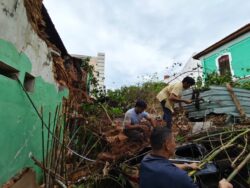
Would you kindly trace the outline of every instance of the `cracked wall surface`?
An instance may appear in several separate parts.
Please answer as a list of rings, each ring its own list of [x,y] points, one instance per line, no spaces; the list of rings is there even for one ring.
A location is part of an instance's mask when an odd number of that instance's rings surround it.
[[[47,46],[46,42],[39,37],[32,27],[31,23],[29,21],[26,13],[26,9],[24,5],[24,0],[1,0],[0,7],[0,18],[1,28],[5,28],[0,30],[0,38],[7,41],[11,42],[16,48],[18,52],[26,54],[32,64],[31,69],[31,74],[35,76],[41,76],[45,81],[56,85],[54,80],[54,76],[52,70],[53,60],[51,54],[51,49]]]
[[[68,97],[69,93],[67,87],[59,91],[58,84],[54,79],[53,60],[51,53],[51,49],[44,40],[39,37],[32,27],[28,20],[24,4],[24,0],[2,0],[0,4],[0,21],[1,25],[0,34],[0,61],[1,65],[0,80],[0,123],[1,127],[0,136],[0,147],[1,151],[0,162],[0,186],[22,169],[26,167],[31,167],[36,171],[39,179],[40,170],[33,163],[28,156],[30,152],[40,160],[42,159],[42,153],[41,122],[31,104],[17,80],[6,77],[4,67],[8,66],[18,71],[18,77],[22,84],[24,84],[25,73],[28,73],[34,77],[34,87],[33,91],[28,93],[39,111],[43,106],[44,116],[44,121],[48,123],[48,116],[49,112],[54,113],[57,105],[61,105],[63,97]],[[45,131],[44,135],[47,135],[47,131]]]

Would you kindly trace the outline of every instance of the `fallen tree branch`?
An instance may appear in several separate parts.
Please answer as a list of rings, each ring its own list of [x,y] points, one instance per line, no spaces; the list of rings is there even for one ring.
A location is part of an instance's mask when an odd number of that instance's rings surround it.
[[[228,159],[232,164],[232,160],[229,155],[227,151],[228,150],[224,150],[225,154],[226,153]],[[223,136],[221,134],[220,136],[220,141],[222,146],[224,146],[224,144],[221,137]]]
[[[103,109],[111,124],[111,125],[115,125],[114,124],[108,113],[106,108],[101,104],[100,105]]]
[[[29,156],[35,163],[36,165],[42,169],[45,173],[49,174],[53,177],[56,178],[61,181],[65,182],[65,179],[50,169],[48,169],[43,165],[45,164],[43,164],[38,160],[30,153]]]
[[[218,154],[226,149],[230,148],[231,147],[235,145],[233,144],[227,144],[221,147],[215,151],[209,156],[202,161],[203,162],[199,164],[198,167],[201,168],[206,164],[215,158]],[[190,172],[189,171],[189,176],[193,176],[197,171],[198,170],[194,170]]]
[[[250,159],[250,152],[245,159],[238,165],[232,173],[228,176],[227,181],[229,181],[230,182],[239,172],[245,165]]]
[[[57,179],[54,180],[59,184],[57,185],[59,185],[63,188],[67,188],[67,186],[61,181]]]
[[[246,129],[245,131],[239,134],[233,138],[223,146],[216,150],[210,155],[206,158],[205,158],[201,164],[199,164],[199,168],[201,168],[207,163],[215,158],[220,152],[229,148],[233,146],[234,144],[232,143],[240,137],[248,133],[249,131],[250,133],[250,129]],[[193,176],[197,171],[198,170],[194,170],[190,172],[189,175],[189,176]]]
[[[220,136],[222,134],[227,134],[231,133],[242,132],[246,130],[247,129],[242,129],[238,130],[234,130],[230,131],[218,132],[220,133],[217,132],[213,134],[207,135],[203,137],[196,139],[193,140],[193,142],[197,142],[202,140],[216,136]]]
[[[248,140],[246,135],[245,138],[245,145],[242,151],[235,159],[232,163],[232,167],[235,167],[235,164],[239,159],[246,151],[248,144]]]

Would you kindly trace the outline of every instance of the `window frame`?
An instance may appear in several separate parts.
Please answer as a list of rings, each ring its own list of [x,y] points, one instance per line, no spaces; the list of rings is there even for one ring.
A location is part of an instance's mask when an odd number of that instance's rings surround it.
[[[217,72],[220,76],[221,75],[220,71],[219,60],[221,57],[227,55],[229,57],[229,61],[230,71],[232,78],[235,74],[234,75],[234,71],[232,67],[232,56],[230,52],[224,52],[226,53],[222,53],[216,58],[215,62],[216,64]]]

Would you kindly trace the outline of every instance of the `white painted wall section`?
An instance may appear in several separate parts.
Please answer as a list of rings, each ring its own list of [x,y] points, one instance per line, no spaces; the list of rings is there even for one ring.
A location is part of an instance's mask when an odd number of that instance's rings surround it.
[[[28,56],[32,64],[32,69],[31,74],[36,77],[41,76],[46,82],[51,83],[56,85],[53,74],[52,69],[53,60],[52,60],[50,51],[47,45],[37,34],[33,29],[27,18],[26,10],[24,6],[24,0],[1,0],[0,7],[0,21],[1,25],[0,34],[0,38],[7,41],[12,43],[17,49],[20,53],[22,52]]]

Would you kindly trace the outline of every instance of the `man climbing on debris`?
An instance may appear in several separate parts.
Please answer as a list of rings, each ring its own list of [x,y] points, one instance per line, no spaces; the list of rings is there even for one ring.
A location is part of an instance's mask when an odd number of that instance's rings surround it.
[[[153,131],[151,135],[150,140],[152,148],[152,152],[144,157],[141,163],[140,170],[140,188],[166,188],[164,187],[171,188],[198,188],[198,187],[187,174],[184,170],[191,169],[198,169],[198,165],[196,163],[175,165],[169,161],[169,158],[173,156],[175,152],[176,142],[175,144],[175,139],[169,128],[165,127],[156,127]],[[219,188],[232,188],[232,185],[224,179],[219,182]]]
[[[142,120],[145,119],[150,123],[149,127],[150,126],[156,127],[155,126],[154,122],[147,112],[145,112],[147,105],[143,100],[138,100],[135,105],[135,107],[129,110],[125,113],[125,117],[123,122],[124,132],[125,135],[128,136],[129,139],[133,141],[142,141],[147,139],[147,136],[145,132],[145,125],[142,124]]]
[[[170,130],[172,127],[172,115],[174,111],[174,104],[178,102],[181,108],[181,102],[183,102],[187,104],[191,104],[192,102],[192,100],[188,100],[184,99],[181,98],[183,90],[189,89],[191,86],[195,84],[195,80],[193,78],[186,76],[182,81],[177,83],[171,84],[167,86],[160,91],[156,97],[159,101],[160,102],[164,112],[163,119],[166,123],[167,126]]]

